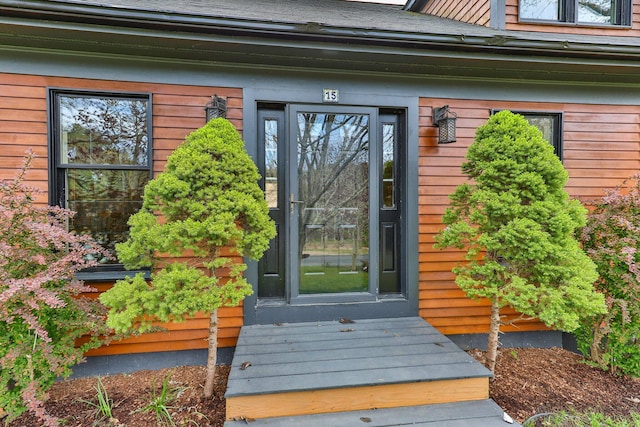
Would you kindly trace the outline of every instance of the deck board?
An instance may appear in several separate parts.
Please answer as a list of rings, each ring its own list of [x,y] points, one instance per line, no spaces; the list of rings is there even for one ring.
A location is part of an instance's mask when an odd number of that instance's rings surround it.
[[[422,366],[416,367],[383,368],[353,371],[339,370],[280,376],[273,376],[253,377],[246,379],[236,379],[232,393],[227,395],[227,399],[236,396],[290,392],[295,391],[317,390],[376,385],[431,381],[453,379],[487,377],[478,373],[477,366],[469,364],[462,365],[457,364],[453,365],[435,365],[427,367]]]
[[[406,407],[368,410],[289,417],[283,417],[251,420],[250,425],[256,427],[266,426],[271,427],[351,427],[360,425],[371,427],[417,426],[438,427],[503,427],[507,425],[502,419],[503,410],[491,400],[482,400],[477,401]],[[248,425],[246,421],[227,421],[224,427],[238,427]],[[510,424],[515,427],[520,424]]]
[[[362,420],[354,421],[354,413],[369,419],[373,413],[379,426],[402,425],[396,411],[406,414],[411,425],[452,426],[481,425],[491,427],[500,410],[488,398],[488,381],[492,373],[420,317],[405,318],[356,320],[352,322],[316,322],[246,326],[242,328],[235,352],[226,392],[228,418],[256,418],[256,425],[316,425],[321,426],[360,425]],[[450,402],[462,403],[469,413],[450,407],[438,406]],[[490,402],[483,406],[474,406],[473,402]],[[228,421],[228,427],[235,426],[234,421]],[[490,411],[485,418],[482,411]]]
[[[395,318],[358,320],[354,323],[316,322],[276,325],[259,325],[243,327],[238,341],[227,388],[227,397],[273,393],[296,392],[310,390],[412,382],[435,381],[447,379],[490,377],[490,372],[423,320],[419,318]],[[245,369],[240,369],[244,362]]]
[[[336,363],[335,359],[327,359],[325,364],[315,360],[310,360],[290,362],[281,362],[273,359],[269,362],[264,362],[260,356],[242,361],[252,363],[246,369],[237,373],[237,378],[281,377],[287,375],[297,375],[309,373],[349,372],[364,371],[379,368],[381,356],[357,357],[353,355],[340,363]],[[469,364],[473,363],[466,354],[462,354],[458,352],[454,352],[444,355],[445,361],[442,354],[418,354],[400,355],[386,359],[385,366],[390,369],[397,368],[406,368],[426,366],[441,367],[448,364]],[[269,369],[259,369],[267,364]]]
[[[305,352],[305,359],[300,359],[299,352],[291,351],[284,353],[258,353],[254,351],[250,353],[243,352],[243,353],[236,352],[238,360],[242,359],[241,363],[245,361],[250,361],[256,363],[292,363],[306,361],[325,361],[345,359],[354,359],[368,357],[381,357],[392,358],[407,355],[431,356],[439,358],[446,358],[448,354],[459,352],[459,348],[451,343],[444,343],[442,347],[435,348],[431,345],[425,344],[421,344],[405,345],[401,347],[385,347],[377,346],[369,347],[349,348],[348,351],[343,348],[331,349],[319,349],[315,351],[309,351]]]

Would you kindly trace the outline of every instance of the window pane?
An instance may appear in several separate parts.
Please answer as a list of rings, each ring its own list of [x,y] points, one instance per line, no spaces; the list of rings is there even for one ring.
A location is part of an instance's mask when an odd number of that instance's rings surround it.
[[[609,24],[616,23],[614,18],[615,14],[615,0],[578,0],[578,21],[585,23],[602,23]]]
[[[274,119],[266,119],[264,122],[264,129],[265,164],[265,197],[268,204],[269,208],[278,208],[278,121]]]
[[[530,124],[537,127],[542,133],[544,138],[550,143],[553,144],[554,142],[554,121],[555,121],[553,116],[540,116],[525,114],[525,117]]]
[[[523,115],[531,125],[535,126],[542,132],[543,136],[554,148],[556,155],[562,160],[561,137],[560,133],[561,125],[561,115],[557,113],[551,113],[545,114],[533,113],[519,112],[519,114]]]
[[[560,0],[520,0],[519,4],[520,10],[520,18],[531,19],[548,20],[559,21],[560,17]]]
[[[383,208],[393,208],[396,206],[394,188],[395,190],[395,164],[396,158],[395,154],[396,140],[395,124],[389,123],[387,124],[383,124],[383,165],[382,200],[382,204]]]
[[[59,95],[60,145],[60,163],[65,164],[115,165],[149,165],[149,158],[147,116],[148,99],[131,99],[111,97],[89,97],[69,95]]]
[[[90,234],[100,244],[115,254],[115,244],[126,240],[129,228],[127,222],[130,216],[141,208],[143,189],[149,179],[149,171],[68,169],[66,173],[66,206],[77,213],[70,223],[70,229],[81,234]]]
[[[351,292],[365,292],[369,287],[368,265],[369,259],[369,116],[364,114],[299,113],[297,143],[297,179],[299,207],[297,211],[299,249],[298,254],[300,277],[299,294]]]

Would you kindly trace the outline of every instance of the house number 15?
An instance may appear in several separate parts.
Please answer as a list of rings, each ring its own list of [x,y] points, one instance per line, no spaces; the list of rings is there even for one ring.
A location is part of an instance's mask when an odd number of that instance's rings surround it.
[[[323,102],[326,103],[338,103],[339,101],[339,91],[336,89],[323,89]]]

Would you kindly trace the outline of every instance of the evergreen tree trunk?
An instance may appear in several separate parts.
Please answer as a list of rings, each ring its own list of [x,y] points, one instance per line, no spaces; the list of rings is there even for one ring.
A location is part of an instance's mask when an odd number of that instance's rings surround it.
[[[488,367],[492,373],[495,371],[499,340],[500,324],[500,309],[497,298],[492,302],[491,309],[491,313],[490,326],[487,349],[487,359]]]
[[[218,324],[218,320],[217,309],[215,309],[211,312],[209,329],[207,367],[206,379],[203,393],[205,398],[211,398],[213,394],[216,375],[215,375],[217,359],[217,346]]]

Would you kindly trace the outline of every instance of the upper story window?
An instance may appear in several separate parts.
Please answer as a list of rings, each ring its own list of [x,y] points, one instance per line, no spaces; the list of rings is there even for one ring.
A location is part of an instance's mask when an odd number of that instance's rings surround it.
[[[51,168],[51,202],[75,211],[75,216],[68,227],[77,233],[90,234],[99,243],[115,254],[115,244],[124,241],[128,236],[128,218],[141,208],[143,190],[151,175],[151,162],[150,99],[149,95],[111,94],[53,90],[50,95],[52,120],[50,156]],[[108,269],[121,269],[116,260],[103,259],[99,261]]]
[[[519,0],[519,16],[520,20],[528,20],[556,22],[574,23],[588,25],[598,24],[609,25],[620,25],[627,26],[631,24],[631,0]]]

